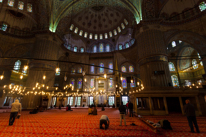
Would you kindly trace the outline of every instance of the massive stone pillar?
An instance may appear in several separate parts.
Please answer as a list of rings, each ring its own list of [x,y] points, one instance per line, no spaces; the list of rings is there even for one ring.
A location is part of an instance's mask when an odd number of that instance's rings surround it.
[[[46,32],[46,33],[37,34],[36,37],[36,41],[34,44],[34,46],[31,54],[34,59],[30,61],[29,66],[28,78],[27,80],[26,87],[28,87],[27,92],[30,90],[31,91],[34,86],[35,88],[35,86],[37,82],[40,84],[45,84],[45,86],[53,87],[55,79],[55,71],[57,64],[57,62],[53,61],[44,61],[47,60],[58,60],[58,52],[61,44],[61,40],[58,38],[56,34],[50,32]],[[34,95],[34,94],[30,92],[26,97],[25,95],[24,98],[22,102],[23,107],[29,109],[33,108],[39,105],[40,105],[41,95]],[[43,80],[43,75],[47,76],[45,80]],[[43,59],[41,60],[35,60],[36,59]]]
[[[168,59],[166,51],[166,48],[164,40],[163,34],[160,30],[148,29],[150,30],[143,31],[139,34],[136,35],[137,44],[138,48],[138,52],[140,69],[140,76],[143,82],[145,89],[157,89],[163,87],[168,87],[171,83],[171,78],[168,66]]]

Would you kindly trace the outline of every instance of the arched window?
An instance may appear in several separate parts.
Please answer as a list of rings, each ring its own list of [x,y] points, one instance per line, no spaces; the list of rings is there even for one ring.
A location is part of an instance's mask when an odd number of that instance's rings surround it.
[[[80,30],[79,35],[82,36],[83,34],[83,30]]]
[[[109,73],[113,73],[113,64],[111,63],[109,63]]]
[[[129,43],[126,43],[125,46],[127,48],[129,48]]]
[[[91,79],[90,88],[94,88],[94,79]]]
[[[20,1],[19,1],[18,5],[18,9],[23,10],[24,6],[24,2]]]
[[[171,71],[175,71],[175,68],[173,63],[171,62],[169,62],[169,70]]]
[[[100,73],[104,73],[104,67],[103,69],[104,65],[103,63],[100,63],[100,67],[99,71]]]
[[[122,72],[126,72],[126,67],[124,66],[122,66],[121,69]]]
[[[110,30],[109,35],[111,38],[112,36],[112,32]]]
[[[101,34],[99,35],[100,39],[103,39],[103,34]]]
[[[14,69],[15,71],[19,71],[20,70],[21,62],[22,61],[18,60],[15,62]]]
[[[136,87],[136,82],[134,77],[133,82],[134,83],[130,83],[130,87]]]
[[[125,77],[123,77],[122,80],[122,84],[123,88],[127,88],[127,81]]]
[[[198,65],[196,59],[193,59],[192,62],[193,68],[196,69],[198,68]]]
[[[92,39],[93,38],[93,34],[91,33],[90,32],[89,39]]]
[[[125,19],[124,18],[124,22],[127,26],[128,25],[128,21]]]
[[[84,48],[81,48],[81,53],[85,52],[84,51]]]
[[[90,68],[90,72],[93,73],[94,73],[94,66],[91,66]],[[92,65],[94,65],[93,63]]]
[[[72,25],[71,23],[70,30],[72,31],[74,27],[73,23]]]
[[[97,51],[97,49],[96,44],[93,48],[93,52],[96,53]]]
[[[116,34],[117,36],[117,30],[115,29],[113,31],[115,36]]]
[[[176,42],[174,41],[172,41],[172,47],[176,47]]]
[[[206,3],[205,2],[201,2],[199,5],[199,8],[201,12],[205,10],[206,8]]]
[[[122,50],[122,45],[119,45],[119,50]]]
[[[122,22],[121,25],[122,29],[126,28],[125,27],[125,26]]]
[[[78,68],[78,73],[82,73],[82,68],[80,68],[82,67]]]
[[[105,39],[109,38],[108,37],[108,34],[106,32],[105,34]]]
[[[82,78],[78,79],[78,89],[81,89],[82,87],[82,79],[80,79]]]
[[[108,43],[106,46],[106,52],[110,52],[110,45]]]
[[[85,39],[86,37],[87,39],[88,34],[86,31],[84,34]]]
[[[178,77],[175,75],[173,75],[171,76],[173,85],[175,87],[179,86],[179,84]]]
[[[74,88],[75,83],[75,79],[72,78],[70,81],[70,83]]]
[[[129,68],[129,72],[134,72],[134,69],[132,65],[130,65]]]
[[[60,74],[61,69],[59,67],[58,72],[55,72],[56,77],[57,76],[61,75]]]
[[[200,61],[201,57],[199,53],[197,53],[199,59]]]
[[[104,52],[104,47],[102,42],[99,47],[99,52]]]
[[[74,47],[74,52],[77,52],[77,47]]]
[[[95,41],[96,40],[98,39],[98,35],[96,33],[94,37],[95,37]]]
[[[72,74],[75,74],[76,70],[75,72],[75,68],[72,68],[71,71]]]
[[[4,0],[0,0],[1,4],[3,1]]]
[[[27,10],[28,12],[32,12],[32,4],[28,3],[27,4]]]
[[[3,24],[0,24],[1,25],[3,26],[0,26],[0,30],[5,31],[7,30],[8,25],[5,23],[1,23]]]
[[[181,42],[183,41],[179,40],[179,44],[183,43]]]
[[[117,29],[120,34],[121,30],[121,29],[118,25]]]
[[[109,80],[109,87],[112,88],[113,86],[113,79],[111,77]]]
[[[135,41],[135,39],[133,39],[130,41],[131,45],[133,45]]]
[[[201,60],[200,65],[203,66],[203,62]]]
[[[74,33],[78,33],[78,27],[76,27],[74,31]]]
[[[14,0],[8,0],[8,5],[12,7],[14,6]]]

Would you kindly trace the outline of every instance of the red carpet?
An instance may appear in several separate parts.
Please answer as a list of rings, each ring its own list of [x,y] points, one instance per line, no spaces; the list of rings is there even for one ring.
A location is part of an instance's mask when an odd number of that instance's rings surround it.
[[[20,119],[16,119],[13,126],[8,126],[9,114],[11,113],[0,113],[0,136],[8,137],[13,136],[73,136],[82,137],[89,136],[87,137],[96,136],[117,136],[115,137],[124,136],[139,136],[158,137],[173,136],[178,137],[182,136],[186,137],[190,136],[195,137],[206,137],[206,117],[197,117],[201,133],[200,134],[194,133],[189,133],[189,127],[187,122],[186,117],[180,116],[147,116],[146,118],[153,121],[158,122],[161,118],[167,119],[170,121],[174,131],[161,130],[159,134],[153,132],[144,124],[135,117],[130,117],[126,116],[127,126],[119,126],[119,114],[118,110],[114,109],[107,109],[106,107],[106,111],[101,112],[99,108],[97,117],[92,115],[87,115],[87,109],[73,109],[74,111],[67,112],[64,110],[49,110],[45,112],[40,112],[37,114],[28,114],[28,111],[23,111]],[[106,114],[109,118],[111,123],[108,130],[104,130],[99,129],[99,120],[102,114]],[[130,126],[131,123],[134,123],[138,126]]]

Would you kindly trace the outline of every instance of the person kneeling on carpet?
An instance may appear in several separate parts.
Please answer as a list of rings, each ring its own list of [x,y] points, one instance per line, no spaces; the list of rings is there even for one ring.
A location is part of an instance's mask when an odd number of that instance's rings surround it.
[[[30,112],[30,114],[34,114],[38,113],[39,109],[38,105],[34,110]]]
[[[108,116],[106,115],[102,115],[100,119],[100,129],[105,129],[106,130],[109,126],[110,122]],[[103,123],[105,126],[105,128],[102,127]]]
[[[71,106],[68,104],[66,108],[66,111],[72,111],[74,110],[71,110]]]
[[[97,115],[97,110],[95,106],[92,112],[94,114],[92,115]]]
[[[91,114],[92,116],[93,112],[92,114],[92,108],[90,107],[89,106],[88,111],[89,116]]]

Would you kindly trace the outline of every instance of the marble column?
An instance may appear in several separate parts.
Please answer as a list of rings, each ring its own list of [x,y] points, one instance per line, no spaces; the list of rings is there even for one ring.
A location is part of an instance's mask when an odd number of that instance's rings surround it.
[[[58,53],[60,46],[62,42],[56,34],[49,32],[44,32],[42,33],[36,34],[36,40],[34,44],[33,49],[31,54],[34,59],[30,61],[29,66],[28,74],[28,78],[26,83],[26,87],[28,87],[27,91],[31,91],[34,86],[35,88],[36,83],[45,84],[46,86],[53,87],[55,79],[55,71],[57,64],[57,62],[51,61],[44,61],[47,60],[58,60]],[[42,96],[35,95],[31,93],[29,95],[25,96],[24,97],[22,103],[23,108],[31,109],[35,107],[40,104],[40,99],[41,101]],[[43,80],[43,79],[43,75],[45,75],[47,79]],[[36,59],[41,59],[39,60],[35,60]],[[29,102],[29,103],[26,102],[30,101]]]
[[[155,88],[159,89],[163,87],[168,87],[171,82],[171,77],[168,65],[168,59],[166,50],[166,46],[163,35],[163,32],[162,32],[158,30],[146,30],[136,35],[136,39],[138,48],[138,62],[140,66],[140,78],[142,79],[145,89],[155,89]]]

